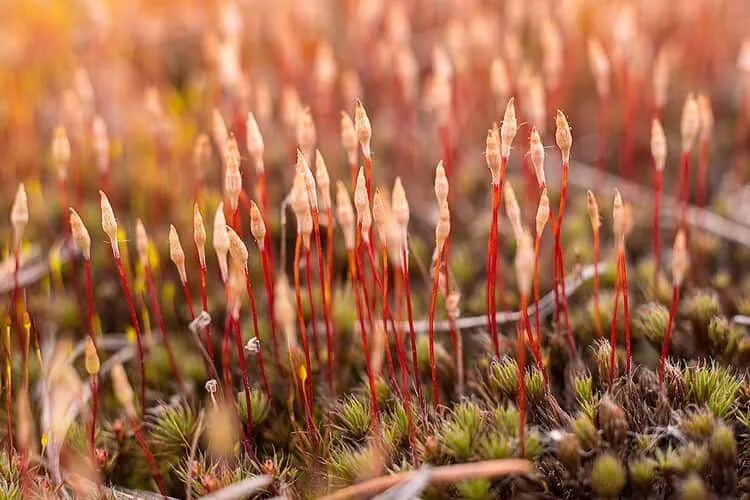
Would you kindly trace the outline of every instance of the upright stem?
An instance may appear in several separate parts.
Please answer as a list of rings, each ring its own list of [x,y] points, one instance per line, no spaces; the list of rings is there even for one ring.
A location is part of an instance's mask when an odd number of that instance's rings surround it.
[[[12,374],[11,351],[11,344],[10,325],[5,327],[4,338],[5,370],[5,391],[6,431],[6,440],[8,457],[12,457],[14,452],[12,428]]]
[[[419,366],[418,363],[416,345],[416,334],[414,326],[411,294],[406,247],[405,243],[402,249],[402,255],[401,272],[404,283],[404,293],[406,297],[407,311],[409,326],[411,354],[414,379],[417,394],[422,412],[425,413],[425,404],[424,397],[421,386]]]
[[[162,333],[163,342],[168,355],[169,362],[173,373],[179,385],[184,389],[185,387],[184,383],[173,352],[171,346],[158,299],[158,295],[154,283],[150,265],[146,265],[144,268],[145,279],[151,303],[151,307],[156,318],[157,324]]]
[[[239,316],[239,311],[234,311],[229,322],[233,325],[229,328],[234,330],[235,341],[240,367],[245,398],[247,418],[245,432],[245,437],[246,447],[251,447],[253,427],[253,420],[251,404],[250,387],[246,360],[244,352],[244,347],[241,332]]]
[[[525,424],[526,402],[525,377],[525,353],[524,326],[520,324],[517,327],[517,365],[518,371],[517,394],[517,405],[519,413],[519,443],[521,458],[525,457]]]
[[[135,331],[139,357],[139,363],[141,382],[140,400],[141,406],[141,416],[145,410],[145,406],[146,402],[145,397],[146,382],[145,365],[145,356],[140,325],[138,319],[135,306],[128,282],[119,253],[115,255],[116,265],[123,290],[129,310],[131,323]]]
[[[315,237],[319,276],[321,288],[323,316],[324,320],[326,335],[326,346],[327,354],[326,358],[327,370],[327,377],[329,392],[333,393],[333,372],[332,368],[333,362],[333,345],[331,324],[330,317],[330,301],[327,297],[328,291],[326,284],[327,281],[325,269],[322,249],[318,209],[312,211]]]
[[[310,388],[312,385],[312,367],[306,327],[302,307],[302,303],[300,281],[299,263],[302,241],[301,237],[298,233],[296,240],[295,247],[295,253],[293,269],[294,275],[295,294],[297,309],[298,323],[305,356],[307,374],[306,382]],[[309,390],[306,394],[308,399],[312,399]]]
[[[96,420],[98,408],[98,396],[97,398],[98,388],[97,375],[90,375],[90,387],[92,400],[91,415],[91,424],[89,440],[91,454],[92,456],[92,460],[95,460],[95,453],[96,447],[95,443],[96,433]]]
[[[533,287],[535,311],[535,322],[536,340],[537,344],[541,345],[541,324],[539,304],[540,297],[539,284],[539,256],[542,234],[537,234],[535,239],[534,252],[533,281]]]
[[[566,290],[565,273],[564,256],[561,244],[561,237],[568,187],[569,162],[565,161],[562,166],[561,194],[556,227],[555,228],[555,249],[557,265],[557,274],[560,297],[562,304],[562,310],[564,314],[566,335],[571,353],[571,356],[575,358],[577,354],[570,324]]]
[[[527,336],[527,340],[531,348],[535,363],[543,376],[545,384],[549,381],[548,380],[541,351],[541,344],[536,342],[532,331],[530,322],[527,311],[528,311],[528,297],[525,295],[521,295],[521,318],[520,323]]]
[[[597,103],[598,103],[598,125],[597,129],[598,134],[597,145],[597,168],[599,175],[598,184],[600,184],[605,168],[607,145],[608,117],[608,99],[604,96],[599,96]]]
[[[381,293],[382,299],[382,326],[383,330],[386,335],[386,349],[385,347],[387,365],[390,381],[396,392],[399,396],[401,391],[396,379],[394,365],[390,345],[387,334],[388,329],[387,324],[389,318],[394,335],[396,330],[394,321],[390,312],[390,308],[387,302],[387,288],[378,274],[373,251],[372,244],[368,239],[366,244],[372,278],[376,284]]]
[[[357,269],[356,259],[354,250],[348,250],[348,261],[354,296],[358,314],[361,337],[364,353],[367,374],[368,380],[371,411],[374,417],[375,429],[379,424],[379,412],[374,377],[371,365],[371,355],[367,338],[367,332],[365,327],[364,316],[362,310],[362,305],[357,284],[361,276],[360,272]]]
[[[246,290],[248,297],[251,311],[254,333],[259,345],[261,339],[258,324],[258,320],[256,303],[250,279],[249,271],[246,268],[245,272],[246,276]],[[265,393],[270,402],[272,401],[270,388],[265,371],[265,366],[263,356],[263,348],[259,348],[257,353],[258,357],[258,366]],[[239,324],[237,328],[239,329]]]
[[[277,335],[277,328],[275,314],[275,300],[272,279],[270,275],[270,266],[268,253],[268,249],[265,244],[260,250],[264,282],[268,305],[269,313],[269,319],[274,361],[278,372],[282,374]]]
[[[93,302],[93,286],[91,272],[91,266],[90,259],[84,259],[84,266],[86,285],[86,294],[89,329],[89,335],[96,349],[98,350],[96,342],[95,312]],[[93,460],[95,449],[95,440],[96,422],[98,407],[98,375],[91,375],[90,379],[92,406],[91,413],[92,411],[90,435],[90,444]]]
[[[309,248],[306,248],[304,252],[305,264],[305,276],[310,312],[310,321],[312,329],[313,351],[316,361],[316,363],[320,364],[320,347],[317,326],[317,317],[314,299],[312,289],[312,274],[310,254],[311,252]]]
[[[679,195],[680,213],[679,226],[684,227],[689,194],[690,176],[690,151],[683,151],[681,155],[681,167],[679,177],[679,184],[680,191]]]
[[[707,198],[707,175],[708,167],[710,142],[706,139],[702,139],[699,144],[698,161],[697,186],[696,201],[697,205],[702,208],[705,207]]]
[[[621,289],[621,268],[619,264],[619,258],[616,266],[615,289],[614,302],[610,330],[610,355],[609,378],[610,385],[612,385],[614,379],[617,343],[617,329],[618,309],[619,297]]]
[[[134,436],[138,444],[141,448],[146,458],[152,477],[156,483],[159,490],[162,496],[166,497],[167,493],[159,468],[158,464],[145,439],[141,430],[140,424],[135,418],[131,418],[131,425],[133,426]]]
[[[200,278],[201,292],[202,310],[208,312],[207,293],[207,269],[205,265],[202,265],[200,269]],[[211,324],[209,323],[205,330],[205,343],[208,355],[213,360],[214,356],[213,343],[211,331]]]
[[[595,322],[597,335],[600,339],[603,334],[601,322],[600,301],[599,265],[600,257],[600,239],[599,228],[594,228],[593,237],[593,265],[594,269],[593,288],[593,299]]]
[[[438,248],[436,252],[436,259],[431,296],[428,319],[429,329],[429,356],[431,372],[433,399],[434,409],[437,410],[440,403],[439,394],[439,390],[437,382],[437,373],[434,348],[434,320],[438,291],[441,260],[443,248]]]
[[[660,215],[661,199],[663,187],[663,171],[657,169],[655,179],[655,192],[653,218],[653,235],[654,257],[654,268],[653,289],[653,293],[655,300],[658,296],[658,291],[660,267],[661,256],[660,243]]]
[[[189,314],[191,321],[195,319],[195,314],[193,306],[192,301],[191,293],[189,284],[186,279],[182,284],[183,291],[188,309]]]
[[[670,345],[671,333],[673,325],[680,294],[680,286],[676,284],[673,288],[672,303],[670,308],[670,312],[662,346],[660,357],[659,374],[659,386],[661,387],[663,384],[665,372],[665,365],[669,350]]]
[[[624,310],[625,333],[626,349],[626,371],[629,375],[631,367],[631,335],[630,326],[629,303],[629,296],[627,272],[627,265],[624,250],[620,254],[619,259],[619,263],[621,270],[621,287],[623,296]]]
[[[498,183],[492,185],[492,205],[491,224],[489,233],[488,246],[487,279],[487,293],[486,291],[488,327],[496,357],[500,357],[499,343],[495,315],[496,310],[495,279],[495,269],[497,257],[498,208],[499,208],[501,193],[501,185]]]

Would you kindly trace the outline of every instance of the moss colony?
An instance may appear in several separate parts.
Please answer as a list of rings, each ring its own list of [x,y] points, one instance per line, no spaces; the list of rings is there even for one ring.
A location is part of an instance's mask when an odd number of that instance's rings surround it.
[[[749,161],[750,110],[750,7],[744,0],[634,1],[255,2],[246,1],[60,2],[13,2],[0,10],[0,212],[2,361],[0,419],[0,495],[4,498],[566,498],[722,498],[750,496],[750,275]]]

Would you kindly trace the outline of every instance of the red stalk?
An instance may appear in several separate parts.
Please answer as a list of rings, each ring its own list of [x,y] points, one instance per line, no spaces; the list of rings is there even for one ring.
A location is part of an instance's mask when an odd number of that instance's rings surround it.
[[[253,325],[255,336],[259,343],[261,338],[258,325],[257,310],[256,303],[250,279],[249,271],[246,268],[245,273],[246,290],[249,300]],[[265,394],[271,402],[271,393],[265,370],[265,366],[263,356],[263,349],[261,348],[257,351],[258,357],[258,365]],[[240,357],[244,358],[244,354]],[[239,331],[239,324],[237,328]]]
[[[138,444],[141,448],[146,458],[152,477],[156,483],[160,493],[162,496],[166,497],[167,493],[158,465],[142,433],[139,423],[133,418],[131,418],[131,425],[133,426],[134,436]]]
[[[487,276],[487,290],[486,295],[487,307],[488,327],[496,358],[500,355],[498,335],[496,328],[495,311],[496,307],[495,286],[496,279],[494,275],[497,256],[497,249],[496,245],[498,220],[498,210],[500,202],[501,192],[501,184],[497,183],[492,185],[492,208],[491,223],[488,241]]]
[[[146,402],[145,397],[146,382],[145,369],[145,355],[142,340],[142,334],[129,284],[123,266],[119,251],[114,256],[120,280],[129,310],[131,323],[135,331],[138,350],[141,381],[140,401],[141,403],[141,415],[145,410],[145,406]]]
[[[684,226],[687,207],[689,194],[690,176],[690,151],[683,151],[681,155],[681,167],[679,177],[679,183],[678,185],[680,190],[679,195],[680,213],[679,226],[682,227]]]
[[[548,380],[541,351],[541,343],[539,343],[535,340],[528,315],[528,297],[524,295],[521,298],[521,325],[525,332],[534,357],[535,363],[543,376],[545,384],[547,384]]]
[[[535,309],[535,320],[536,342],[541,346],[541,323],[539,307],[540,294],[539,287],[539,257],[541,240],[542,234],[537,234],[535,239],[534,252],[533,281],[533,289]]]
[[[661,256],[660,243],[660,215],[661,199],[663,188],[663,170],[657,170],[655,180],[655,194],[654,203],[653,226],[654,265],[653,295],[656,299],[658,292],[659,277]]]
[[[230,338],[233,326],[231,314],[228,313],[225,321],[224,334],[222,340],[221,359],[222,357],[222,373],[224,380],[224,386],[226,395],[234,401],[234,396],[231,391],[232,381],[230,370]]]
[[[95,347],[98,351],[96,344],[95,323],[95,315],[93,301],[93,286],[91,274],[91,266],[90,259],[85,259],[84,264],[86,287],[86,294],[89,329],[89,335]],[[96,421],[98,406],[98,375],[92,375],[90,378],[92,404],[92,413],[90,435],[90,444],[91,445],[92,459],[95,451],[95,439]]]
[[[627,267],[624,250],[622,251],[619,258],[619,263],[621,270],[622,280],[621,287],[623,296],[624,308],[625,333],[626,349],[626,371],[629,375],[631,367],[631,335],[630,326],[629,303],[629,296],[627,272]]]
[[[402,257],[401,272],[404,285],[404,293],[406,297],[408,320],[409,324],[410,342],[412,362],[412,366],[416,390],[422,412],[425,413],[425,404],[424,397],[421,386],[419,367],[417,358],[416,341],[416,334],[414,326],[411,293],[408,269],[408,263],[405,243],[402,249]]]
[[[348,259],[349,267],[358,315],[361,337],[365,358],[366,367],[370,396],[371,411],[374,418],[374,425],[376,429],[379,424],[379,412],[374,377],[371,366],[371,354],[369,348],[363,313],[362,306],[357,284],[361,277],[357,264],[354,250],[348,250]]]
[[[605,169],[607,145],[608,115],[608,99],[604,96],[599,96],[597,103],[598,117],[598,123],[597,130],[598,134],[597,143],[597,168],[599,175],[598,184],[600,184],[603,173]]]
[[[191,293],[188,281],[187,280],[182,282],[182,286],[191,321],[195,319],[195,315],[193,306],[192,301]]]
[[[706,206],[707,192],[707,174],[709,159],[709,150],[710,145],[709,140],[705,139],[700,141],[699,147],[698,160],[697,186],[696,201],[697,205],[702,208]]]
[[[92,457],[95,461],[95,453],[96,419],[98,408],[98,385],[97,381],[98,375],[90,375],[90,387],[92,400],[90,438],[90,445]]]
[[[403,342],[400,330],[393,326],[396,349],[400,372],[401,380],[401,392],[406,399],[410,400],[410,388],[408,383],[409,373],[409,369]],[[387,280],[388,272],[388,255],[386,246],[382,245],[381,249],[384,280]],[[387,298],[388,288],[387,283],[385,283],[382,291],[383,295],[383,301],[384,307],[389,307],[388,296]],[[399,282],[394,278],[395,284]]]
[[[11,354],[10,325],[6,326],[4,341],[5,367],[5,390],[6,396],[5,400],[6,420],[6,432],[8,453],[8,457],[12,457],[14,452],[12,428],[12,377]]]
[[[333,371],[332,367],[333,361],[333,345],[330,312],[330,301],[327,297],[327,292],[331,289],[327,289],[326,284],[327,280],[325,270],[322,247],[319,220],[319,213],[316,208],[312,211],[318,267],[319,277],[321,287],[323,315],[326,334],[326,346],[327,354],[326,358],[327,370],[327,378],[329,390],[333,394]]]
[[[597,335],[600,338],[603,334],[601,323],[600,304],[599,268],[600,252],[600,241],[599,228],[595,226],[593,237],[593,262],[594,270],[593,293],[593,297],[595,320]]]
[[[313,301],[312,284],[312,275],[310,254],[311,252],[309,248],[306,248],[304,253],[305,263],[305,276],[308,299],[310,307],[310,320],[312,329],[313,351],[316,361],[316,363],[320,364],[320,347],[317,328],[317,317],[314,300]]]
[[[390,319],[392,329],[395,334],[396,328],[390,310],[389,304],[387,302],[387,288],[381,279],[378,274],[371,242],[369,240],[366,244],[372,278],[376,284],[381,293],[382,299],[382,324],[383,330],[386,335],[386,358],[390,381],[396,392],[400,397],[400,388],[396,380],[395,371],[390,345],[387,335],[387,321]]]
[[[676,314],[676,310],[680,295],[680,286],[676,284],[673,288],[672,304],[671,302],[670,312],[660,355],[659,376],[659,386],[663,386],[666,359],[669,351],[672,328]]]
[[[253,421],[251,407],[250,386],[244,349],[241,332],[239,316],[239,311],[235,309],[230,320],[230,329],[234,330],[235,340],[242,378],[243,388],[245,396],[247,419],[245,431],[245,435],[246,449],[251,447],[253,427]]]
[[[621,275],[619,263],[619,255],[616,267],[615,290],[613,311],[610,330],[610,355],[609,378],[610,385],[613,383],[615,371],[616,350],[617,338],[617,322],[619,297],[621,289]]]
[[[556,288],[560,288],[559,292],[562,304],[562,310],[564,313],[566,338],[567,338],[571,355],[575,358],[577,354],[569,320],[569,313],[567,301],[564,260],[563,251],[561,245],[561,237],[568,187],[569,162],[565,161],[562,166],[561,194],[557,220],[554,233],[555,237],[555,259],[557,263],[557,279]]]
[[[526,402],[525,379],[525,346],[523,326],[519,324],[517,328],[517,369],[518,374],[517,397],[517,404],[519,415],[519,442],[521,457],[525,457],[525,424]]]
[[[312,405],[312,394],[310,389],[312,388],[312,367],[306,327],[302,307],[302,300],[301,293],[299,264],[302,239],[299,233],[296,238],[295,249],[295,254],[293,267],[294,277],[295,295],[299,328],[304,351],[307,375],[305,381],[306,386],[304,392],[306,404],[309,408],[311,413]],[[308,422],[308,430],[313,440],[317,439],[314,436],[311,416]]]
[[[207,269],[205,265],[201,265],[200,270],[201,299],[202,303],[202,310],[208,312],[207,293]],[[205,331],[205,343],[208,355],[213,361],[214,355],[213,345],[210,322]]]
[[[437,411],[440,402],[439,395],[439,390],[437,380],[437,372],[435,360],[434,343],[434,320],[438,291],[441,260],[443,249],[439,248],[436,253],[435,274],[434,274],[429,311],[428,321],[429,327],[429,356],[431,372],[434,410]]]
[[[158,299],[158,295],[154,283],[150,265],[144,265],[145,280],[151,304],[151,308],[156,318],[157,324],[162,333],[164,345],[167,352],[170,365],[172,370],[179,385],[185,389],[185,386],[174,355],[165,326],[162,313]]]
[[[271,334],[274,360],[277,369],[281,374],[281,364],[279,356],[279,349],[276,329],[275,306],[273,283],[270,273],[270,267],[268,250],[264,243],[264,247],[260,249],[264,283],[268,303],[270,330]]]

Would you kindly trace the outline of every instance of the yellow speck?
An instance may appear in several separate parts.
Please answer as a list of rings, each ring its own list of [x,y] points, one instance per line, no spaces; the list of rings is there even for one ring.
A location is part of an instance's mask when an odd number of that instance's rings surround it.
[[[44,450],[48,444],[49,440],[48,433],[46,432],[42,434],[41,441],[41,445],[43,449]]]
[[[131,326],[130,326],[126,328],[126,336],[129,342],[131,343],[135,343],[137,339],[136,334],[136,330]]]
[[[307,371],[305,366],[304,365],[300,365],[298,369],[298,375],[301,381],[305,382],[307,378]]]

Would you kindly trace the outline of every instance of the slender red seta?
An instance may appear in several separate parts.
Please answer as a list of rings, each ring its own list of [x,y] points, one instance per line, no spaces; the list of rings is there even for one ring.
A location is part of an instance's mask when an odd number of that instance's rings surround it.
[[[569,162],[565,161],[562,166],[561,193],[556,225],[554,229],[555,243],[555,257],[557,269],[557,278],[556,289],[559,289],[560,302],[557,303],[558,310],[562,311],[564,316],[566,337],[572,357],[577,357],[577,354],[570,324],[566,290],[564,256],[561,244],[561,235],[568,189]]]
[[[143,452],[149,466],[150,472],[162,496],[166,497],[167,493],[159,468],[158,464],[146,441],[142,432],[140,424],[132,417],[131,423],[136,441]]]
[[[234,396],[231,391],[232,383],[230,368],[230,340],[233,326],[231,314],[228,313],[225,321],[224,332],[222,340],[221,348],[222,374],[224,381],[225,394],[233,400],[234,400]]]
[[[182,282],[182,286],[191,321],[195,319],[195,314],[192,299],[190,287],[187,280]]]
[[[274,362],[279,373],[281,373],[281,364],[279,354],[279,349],[277,335],[277,329],[275,313],[275,303],[273,285],[269,260],[268,249],[264,241],[263,248],[260,250],[264,284],[268,303],[270,328],[272,343]]]
[[[542,234],[537,234],[535,238],[534,251],[533,282],[533,289],[535,310],[534,314],[535,318],[535,322],[536,342],[541,346],[541,324],[539,304],[540,297],[539,282],[539,257]]]
[[[631,333],[630,326],[629,303],[629,296],[627,270],[627,265],[624,251],[620,253],[619,261],[619,265],[621,269],[621,290],[623,297],[623,307],[625,327],[626,357],[626,373],[630,374],[631,368]]]
[[[439,281],[443,247],[436,252],[436,259],[428,318],[429,330],[429,357],[431,373],[434,409],[437,410],[440,403],[439,390],[437,379],[437,373],[434,348],[434,338],[435,334],[434,327],[434,321],[438,292]]]
[[[248,296],[250,307],[254,333],[259,344],[260,342],[260,334],[258,324],[258,320],[256,303],[250,279],[249,271],[246,268],[245,273],[246,292]],[[258,357],[258,366],[265,394],[271,402],[272,400],[270,388],[266,374],[262,348],[259,348],[257,353]],[[237,328],[239,331],[239,324]]]
[[[184,383],[174,355],[164,321],[158,298],[158,294],[153,280],[153,276],[150,265],[146,265],[144,268],[145,279],[151,304],[151,308],[155,316],[158,326],[161,331],[164,344],[172,371],[179,385],[184,388]]]
[[[498,212],[502,190],[502,183],[497,183],[492,185],[492,209],[491,222],[488,241],[487,276],[487,290],[486,294],[488,327],[496,357],[500,356],[499,343],[495,315],[496,303],[495,284],[496,286],[495,273],[495,269],[497,258],[497,242],[498,220]]]
[[[522,458],[525,457],[525,425],[526,403],[525,372],[525,345],[523,327],[520,323],[517,327],[517,372],[518,376],[517,387],[517,406],[519,414],[519,438],[520,454]]]
[[[670,307],[670,311],[667,326],[665,333],[660,355],[659,374],[659,386],[661,387],[663,384],[665,372],[665,366],[670,344],[672,329],[676,312],[677,304],[679,303],[680,291],[680,285],[675,285],[673,288],[672,302]]]
[[[230,327],[234,332],[236,346],[242,378],[243,387],[245,398],[247,418],[245,430],[245,438],[246,444],[251,445],[253,428],[253,418],[251,408],[250,386],[247,368],[247,362],[245,357],[240,324],[239,311],[235,309],[230,320]]]
[[[313,222],[319,277],[321,289],[321,298],[326,336],[326,348],[327,354],[326,358],[328,387],[330,392],[333,393],[333,347],[332,326],[330,316],[330,300],[328,300],[327,295],[330,288],[327,288],[327,283],[321,239],[318,209],[312,210]],[[310,299],[312,304],[312,296]],[[308,251],[308,257],[310,252]]]
[[[146,400],[145,399],[146,380],[145,371],[145,354],[142,339],[142,334],[128,280],[124,270],[121,257],[119,253],[114,256],[120,280],[129,310],[131,323],[135,330],[139,359],[139,363],[141,382],[140,392],[141,414],[142,416],[145,409]]]
[[[205,265],[200,265],[200,278],[201,294],[202,310],[208,312],[207,289],[207,269]],[[205,338],[204,340],[208,355],[213,360],[214,356],[213,343],[210,322],[205,331]]]
[[[600,299],[600,281],[599,272],[600,250],[600,236],[598,228],[594,228],[593,237],[593,265],[594,269],[593,288],[593,299],[595,322],[596,329],[598,337],[602,337],[603,333],[601,322]]]
[[[397,382],[391,350],[387,335],[388,329],[387,327],[389,319],[393,331],[396,332],[395,323],[391,314],[389,305],[387,301],[387,285],[383,281],[378,274],[371,242],[369,240],[366,244],[372,278],[381,293],[382,301],[382,306],[381,313],[383,330],[386,335],[386,346],[385,350],[386,354],[387,367],[391,384],[399,397],[401,394],[401,388]],[[385,275],[383,279],[388,278]]]
[[[358,288],[358,281],[360,281],[361,275],[358,269],[354,250],[348,250],[348,263],[358,315],[362,344],[363,346],[368,380],[371,411],[374,417],[373,421],[376,429],[379,425],[380,418],[374,377],[371,365],[371,355],[367,338],[367,332],[364,319],[363,308]]]
[[[707,178],[709,158],[710,148],[710,140],[702,138],[700,141],[698,155],[698,162],[696,204],[701,208],[705,207],[707,199]]]
[[[413,319],[413,311],[409,276],[408,265],[408,258],[405,244],[402,248],[402,255],[401,272],[404,285],[404,291],[407,307],[407,313],[409,325],[410,343],[414,381],[418,398],[422,412],[425,413],[425,402],[420,380],[420,374],[417,356],[416,343],[416,334]]]
[[[316,359],[316,363],[320,364],[320,346],[318,334],[316,309],[312,289],[312,280],[311,257],[310,259],[311,250],[307,247],[304,252],[305,266],[305,278],[310,311],[310,320],[312,332],[313,348],[313,353]]]
[[[299,266],[302,241],[301,235],[298,234],[296,239],[293,269],[294,277],[295,295],[300,336],[302,341],[305,358],[305,366],[307,374],[305,381],[306,386],[304,392],[307,406],[312,409],[312,366],[306,328],[302,306],[302,302],[300,282],[300,273]],[[312,425],[312,419],[308,423],[308,431],[312,437],[314,435]]]
[[[618,307],[622,284],[619,261],[619,255],[616,267],[615,289],[613,310],[610,329],[610,355],[609,378],[610,385],[614,382],[616,355],[617,333]]]
[[[84,267],[86,286],[86,294],[88,317],[89,331],[89,335],[97,351],[96,340],[95,311],[93,301],[93,285],[91,273],[91,266],[90,259],[84,259]],[[95,440],[96,420],[98,408],[98,375],[90,375],[90,383],[92,403],[92,414],[90,434],[90,443],[92,454],[95,450]]]
[[[690,151],[683,151],[681,155],[681,166],[679,176],[679,203],[680,211],[679,226],[684,228],[689,195],[690,175]]]
[[[520,308],[521,310],[521,318],[520,323],[523,330],[525,330],[528,342],[531,348],[535,363],[543,376],[546,385],[548,382],[548,377],[544,365],[541,349],[541,343],[534,339],[534,335],[531,329],[531,325],[528,313],[528,297],[524,295],[521,298]]]

